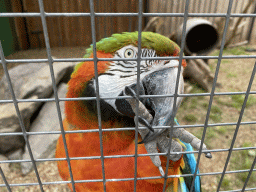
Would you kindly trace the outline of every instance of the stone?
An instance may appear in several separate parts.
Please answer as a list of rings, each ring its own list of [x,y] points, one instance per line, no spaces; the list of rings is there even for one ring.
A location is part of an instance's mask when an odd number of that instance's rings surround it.
[[[7,156],[9,160],[21,160],[22,159],[23,149],[20,148],[20,149],[13,151],[12,151],[9,153],[5,155]]]
[[[6,103],[8,104],[0,105],[0,133],[5,133],[22,132],[19,120],[13,103]],[[8,136],[1,136],[0,139],[0,153],[4,154],[13,150],[19,149],[20,148],[24,146],[24,137],[21,135],[10,135]],[[21,114],[24,125],[27,131],[29,129],[30,121],[30,119],[35,110],[35,109],[39,107],[40,103],[36,102],[23,102],[18,104],[19,110]],[[30,99],[37,99],[37,96],[34,96]]]
[[[28,64],[23,64],[13,68],[9,70],[9,72],[15,95],[17,99],[21,99],[28,98],[35,95],[39,98],[45,98],[49,97],[52,93],[53,89],[52,88],[52,82],[49,65],[45,63],[30,63]],[[55,62],[53,65],[56,84],[57,84],[65,77],[70,74],[74,67],[76,63],[72,62]],[[4,100],[5,99],[12,99],[8,86],[5,74],[0,83],[0,99]]]
[[[50,71],[48,64],[44,63],[31,63],[20,65],[9,70],[11,80],[15,95],[17,99],[28,99],[49,98],[53,91],[51,78]],[[13,103],[4,103],[0,105],[0,133],[6,133],[21,132],[21,128]],[[30,123],[34,118],[37,111],[38,113],[39,108],[43,103],[41,102],[19,102],[19,107],[24,124],[27,132],[30,128]],[[24,147],[24,137],[21,135],[12,135],[8,136],[0,136],[0,153],[4,154],[14,150]],[[67,81],[69,76],[73,70],[75,63],[73,62],[55,62],[53,65],[56,84],[58,85],[62,80]],[[5,76],[4,76],[0,82],[0,100],[12,99]]]
[[[17,98],[23,98],[19,96],[22,94],[21,93],[21,89],[23,84],[37,72],[41,70],[42,68],[47,66],[47,64],[45,63],[30,63],[26,64],[22,64],[15,67],[9,70],[9,73],[14,91],[15,94]],[[0,100],[3,100],[12,99],[11,93],[10,93],[8,85],[6,78],[6,75],[4,75],[0,82]]]
[[[5,176],[7,176],[10,172],[9,164],[10,165],[9,163],[1,163],[1,168]],[[9,159],[7,157],[1,154],[0,155],[0,161],[6,161]]]
[[[37,117],[31,125],[30,131],[33,132],[59,131],[60,129],[59,120],[57,112],[56,103],[54,102],[48,102],[43,105],[43,106]],[[45,134],[41,135],[29,135],[28,139],[31,147],[34,159],[36,159],[49,158],[54,157],[56,145],[58,139],[60,135],[58,134]],[[22,173],[25,174],[29,173],[32,169],[32,163],[30,162],[22,162],[21,165]],[[64,98],[66,94],[67,90],[67,85],[63,83],[59,86],[58,90],[58,94],[59,98]],[[23,159],[25,160],[30,159],[30,157],[27,148],[25,148],[25,151],[23,155]],[[62,115],[62,119],[64,119],[64,102],[60,102],[61,113]],[[54,95],[52,95],[53,99]]]

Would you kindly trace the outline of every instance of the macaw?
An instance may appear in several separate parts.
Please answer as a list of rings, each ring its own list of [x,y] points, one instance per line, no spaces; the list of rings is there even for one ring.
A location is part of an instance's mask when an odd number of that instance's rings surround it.
[[[139,144],[135,142],[135,130],[110,131],[112,128],[135,127],[135,121],[137,114],[129,99],[120,98],[114,99],[100,99],[100,103],[102,134],[103,156],[131,155],[127,157],[104,158],[104,173],[107,180],[105,184],[106,190],[110,192],[119,191],[130,192],[134,190],[135,160],[134,153],[137,144],[137,154],[144,154],[158,152],[167,152],[170,139],[171,141],[171,152],[178,152],[192,149],[191,145],[199,150],[200,140],[183,129],[173,129],[173,134],[171,139],[167,128],[157,128],[157,126],[169,126],[171,121],[170,117],[175,115],[173,109],[174,97],[136,98],[141,106],[152,119],[147,119],[142,114],[138,125],[147,127],[139,132]],[[137,87],[139,87],[139,95],[174,95],[179,63],[178,59],[162,60],[142,60],[140,62],[140,85],[137,86],[137,60],[97,61],[98,87],[100,97],[114,97],[130,95],[136,97]],[[63,124],[65,131],[76,130],[93,130],[85,133],[66,133],[65,136],[69,157],[83,157],[100,156],[100,133],[94,130],[99,129],[97,113],[97,105],[96,100],[65,101],[65,117]],[[137,178],[150,177],[160,177],[156,179],[137,179],[136,184],[136,190],[140,192],[162,191],[164,183],[164,170],[166,170],[167,156],[162,155],[158,156],[137,156]],[[120,34],[113,34],[110,38],[105,38],[96,43],[97,58],[138,58],[138,32],[125,32]],[[67,98],[90,97],[96,97],[96,84],[93,60],[77,64],[68,84]],[[153,57],[179,56],[180,50],[179,46],[168,38],[154,32],[141,32],[141,57]],[[74,180],[103,180],[102,162],[100,158],[90,159],[71,160],[71,168]],[[176,155],[171,154],[169,160],[168,175],[180,175],[183,173],[194,173],[196,164],[194,154]],[[192,180],[186,181],[188,177],[167,178],[166,191],[189,191]],[[103,191],[103,182],[95,182],[84,181],[75,183],[76,192],[98,192]],[[59,173],[63,180],[70,181],[70,175],[67,161],[57,161]],[[62,135],[60,136],[56,148],[56,158],[66,158]],[[178,93],[183,93],[183,82],[182,71],[186,64],[185,60],[182,60],[181,72]],[[198,175],[192,191],[200,192],[200,180]],[[92,46],[86,50],[85,58],[93,58],[93,50]],[[182,98],[178,96],[176,106],[179,107]],[[114,181],[114,179],[128,179],[127,181]],[[203,149],[207,149],[204,144]],[[71,184],[68,186],[72,189]]]

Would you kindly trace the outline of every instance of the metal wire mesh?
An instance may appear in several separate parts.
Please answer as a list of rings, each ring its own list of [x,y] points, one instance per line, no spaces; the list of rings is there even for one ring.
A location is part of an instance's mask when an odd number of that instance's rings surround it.
[[[222,13],[216,13],[216,11],[212,13],[194,13],[188,12],[192,5],[190,0],[186,0],[184,6],[184,12],[177,13],[158,10],[156,13],[144,13],[142,8],[144,4],[142,0],[139,1],[139,9],[138,13],[98,13],[94,11],[94,1],[90,0],[90,13],[45,13],[43,0],[38,0],[40,11],[39,13],[0,13],[0,17],[40,17],[42,22],[44,36],[47,54],[47,59],[21,59],[9,60],[5,58],[2,46],[0,44],[0,51],[1,61],[12,97],[8,100],[1,100],[0,103],[13,103],[18,117],[22,132],[12,133],[0,133],[0,136],[21,135],[24,137],[30,155],[30,159],[26,160],[10,160],[0,161],[0,163],[11,163],[32,162],[36,177],[38,182],[32,183],[23,183],[9,184],[0,166],[0,173],[4,182],[0,187],[12,191],[11,187],[20,186],[27,186],[38,185],[41,192],[44,191],[44,185],[63,184],[71,183],[74,192],[75,190],[75,183],[86,182],[103,182],[103,191],[106,191],[106,182],[111,182],[126,181],[130,180],[134,181],[134,191],[136,191],[136,180],[160,178],[162,177],[149,177],[137,178],[137,157],[155,155],[157,154],[137,154],[137,146],[133,155],[123,155],[103,156],[102,132],[109,131],[135,130],[135,142],[138,143],[138,119],[135,120],[136,128],[133,127],[123,128],[103,129],[101,125],[100,106],[100,99],[131,98],[127,96],[106,98],[100,97],[97,69],[97,61],[124,60],[126,59],[111,59],[97,58],[96,49],[96,26],[95,19],[99,17],[136,17],[138,21],[138,33],[139,31],[138,45],[139,51],[137,60],[138,64],[142,60],[147,60],[151,58],[140,57],[141,43],[142,19],[152,17],[179,18],[185,24],[189,17],[208,17],[213,20],[218,17],[222,17],[226,18],[224,31],[218,56],[183,56],[183,52],[185,44],[185,37],[186,25],[183,25],[182,41],[181,46],[181,53],[179,57],[165,57],[153,58],[158,60],[169,59],[178,59],[180,63],[184,59],[216,59],[218,60],[215,72],[211,93],[178,94],[179,77],[180,73],[178,73],[175,95],[139,96],[142,97],[174,97],[175,101],[180,97],[210,97],[204,123],[192,125],[174,125],[174,120],[172,118],[171,127],[154,127],[155,129],[176,127],[181,128],[203,128],[201,147],[199,151],[187,152],[181,152],[182,154],[189,153],[198,154],[197,159],[197,170],[201,159],[202,152],[202,144],[205,139],[208,127],[229,126],[231,125],[236,127],[229,148],[208,150],[213,153],[218,152],[229,152],[222,172],[210,172],[197,174],[193,174],[181,175],[185,177],[193,176],[193,182],[197,175],[203,176],[220,175],[220,179],[217,185],[217,190],[219,192],[225,175],[229,174],[249,172],[242,188],[237,190],[232,189],[228,191],[251,191],[256,190],[256,188],[248,188],[246,187],[254,168],[256,161],[255,157],[250,169],[227,171],[227,167],[230,161],[231,155],[234,151],[256,150],[256,146],[235,148],[234,146],[240,126],[243,125],[255,125],[256,121],[241,122],[249,96],[256,94],[256,91],[250,91],[252,86],[256,70],[256,62],[253,68],[246,92],[215,92],[222,59],[256,59],[256,55],[242,55],[224,56],[223,53],[226,35],[230,19],[242,17],[255,18],[256,14],[252,13],[241,14],[239,13],[232,13],[232,8],[235,9],[233,4],[237,7],[237,2],[232,0],[228,1],[227,9],[222,11]],[[94,57],[90,59],[81,58],[57,59],[53,59],[52,56],[47,27],[47,17],[64,17],[90,17],[91,21],[91,31]],[[36,62],[40,63],[48,62],[51,75],[52,85],[54,93],[54,98],[40,99],[17,99],[15,95],[7,67],[8,63],[15,63],[17,62],[21,63]],[[57,89],[53,66],[53,62],[68,62],[74,61],[78,62],[85,61],[94,61],[96,85],[96,97],[78,98],[58,98]],[[60,107],[59,103],[64,101],[79,100],[96,100],[97,104],[98,121],[99,129],[85,130],[64,131]],[[27,132],[22,119],[18,104],[24,102],[55,102],[61,131],[47,132]],[[28,140],[28,135],[46,135],[48,134],[61,134],[64,142],[66,158],[35,159]],[[210,114],[212,107],[214,96],[223,96],[227,95],[243,95],[245,96],[237,122],[213,123],[209,123]],[[88,157],[69,157],[67,146],[65,139],[65,134],[76,133],[88,133],[91,132],[99,132],[101,148],[101,155]],[[123,158],[125,157],[135,157],[135,167],[134,178],[118,179],[105,179],[104,159],[111,158]],[[83,159],[100,159],[102,163],[102,171],[103,179],[95,180],[74,180],[71,167],[70,161],[75,160],[80,160]],[[70,181],[64,181],[42,182],[37,167],[36,162],[45,162],[48,161],[67,161],[69,169]],[[178,175],[168,175],[168,169],[166,169],[165,180],[163,191],[165,191],[167,178],[174,177]],[[137,95],[139,95],[139,89],[140,73],[137,73]],[[140,72],[140,66],[136,69]],[[180,64],[179,71],[182,69]],[[166,155],[164,152],[159,154]],[[176,107],[174,101],[174,110]],[[207,4],[203,5],[207,8]]]

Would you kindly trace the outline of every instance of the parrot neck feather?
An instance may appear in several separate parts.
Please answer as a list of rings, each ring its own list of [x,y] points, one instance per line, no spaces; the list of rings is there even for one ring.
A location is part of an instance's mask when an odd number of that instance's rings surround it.
[[[84,90],[90,80],[95,77],[94,63],[93,61],[89,61],[87,62],[83,62],[78,64],[75,69],[71,76],[71,78],[68,84],[68,91],[66,97],[69,98],[74,98],[81,97]],[[77,127],[81,127],[81,124],[90,117],[91,118],[98,118],[93,115],[87,112],[89,111],[84,106],[83,101],[66,101],[65,106],[65,111],[67,119],[67,121]],[[97,67],[98,75],[99,75],[105,72],[108,68],[108,62],[104,61],[100,61],[97,63]],[[100,58],[113,58],[112,54],[100,52],[97,52],[97,57]]]

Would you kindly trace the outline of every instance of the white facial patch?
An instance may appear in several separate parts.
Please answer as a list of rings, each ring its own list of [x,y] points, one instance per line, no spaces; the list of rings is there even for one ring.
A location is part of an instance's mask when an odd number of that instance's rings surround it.
[[[116,97],[123,91],[125,86],[129,86],[137,83],[137,60],[131,61],[127,60],[125,61],[111,61],[109,69],[106,73],[99,76],[99,92],[101,97]],[[147,75],[155,71],[158,71],[167,68],[174,67],[178,67],[180,61],[176,60],[144,60],[142,59],[140,63],[140,79],[143,79]],[[113,58],[128,58],[132,59],[137,58],[138,52],[138,48],[132,45],[128,45],[120,49],[115,53]],[[149,49],[141,49],[141,57],[153,57],[151,58],[157,57],[155,50]],[[115,99],[104,100],[116,109],[115,103]],[[95,80],[94,85],[95,87]]]

